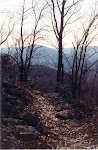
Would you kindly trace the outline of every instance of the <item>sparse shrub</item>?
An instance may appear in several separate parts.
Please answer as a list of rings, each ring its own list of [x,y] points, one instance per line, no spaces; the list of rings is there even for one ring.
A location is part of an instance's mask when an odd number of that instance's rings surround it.
[[[1,63],[2,77],[3,79],[10,78],[11,80],[16,77],[16,68],[15,63],[11,56],[11,55],[4,53],[2,54],[1,55]]]
[[[58,92],[59,92],[59,93],[62,97],[65,102],[67,101],[69,103],[73,102],[72,101],[71,91],[70,91],[69,87],[68,87],[65,85],[57,85],[56,88],[56,90],[54,91]]]
[[[28,78],[28,81],[26,82],[24,82],[24,86],[32,89],[38,89],[40,86],[40,82],[39,84],[40,78],[36,77],[38,78],[34,79]]]

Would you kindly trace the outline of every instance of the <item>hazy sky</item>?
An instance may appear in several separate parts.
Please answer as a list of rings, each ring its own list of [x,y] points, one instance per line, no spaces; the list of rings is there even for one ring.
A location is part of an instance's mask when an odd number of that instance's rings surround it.
[[[8,23],[9,25],[9,18],[8,20],[9,16],[12,18],[11,22],[10,22],[11,24],[12,20],[16,18],[15,17],[17,17],[17,13],[21,12],[21,5],[22,5],[24,0],[0,0],[0,24],[2,24],[2,22],[6,22],[6,24]],[[94,2],[95,0],[82,0],[85,2],[83,2],[81,11],[85,14],[83,15],[89,14],[90,10],[95,7]],[[27,4],[29,2],[30,4],[31,0],[26,0]],[[98,0],[96,0],[97,4],[98,4]],[[95,45],[97,45],[98,41],[97,41]],[[70,38],[70,37],[71,36],[67,37]],[[96,6],[98,7],[98,5]],[[14,16],[14,18],[12,17]]]
[[[11,12],[15,12],[13,13],[17,12],[18,8],[19,10],[21,6],[22,3],[23,5],[23,0],[0,0],[0,11],[7,11],[7,10]],[[94,0],[83,0],[84,2],[83,1],[84,5],[84,6],[86,9],[87,10],[91,7],[94,2]],[[30,3],[30,0],[28,0],[26,1]],[[97,2],[98,2],[98,1],[97,0]]]

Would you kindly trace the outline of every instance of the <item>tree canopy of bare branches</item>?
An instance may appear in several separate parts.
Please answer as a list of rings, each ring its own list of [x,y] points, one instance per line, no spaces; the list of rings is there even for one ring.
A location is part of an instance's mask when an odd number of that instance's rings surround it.
[[[8,37],[10,36],[13,31],[14,27],[14,24],[11,28],[10,26],[10,22],[8,25],[8,30],[6,32],[4,27],[5,25],[5,23],[2,23],[0,27],[0,46],[7,41]]]
[[[16,57],[15,59],[17,63],[19,70],[19,80],[22,82],[20,83],[25,82],[26,82],[28,78],[28,74],[31,63],[31,60],[33,56],[32,56],[35,49],[35,47],[34,47],[37,41],[38,40],[42,38],[40,35],[41,30],[43,30],[43,27],[39,27],[39,23],[43,16],[43,12],[46,6],[47,5],[43,5],[40,9],[37,3],[36,5],[32,0],[32,6],[30,8],[26,8],[26,0],[24,0],[24,2],[22,7],[21,20],[20,25],[20,29],[19,33],[20,31],[19,37],[15,39],[16,43],[15,41],[16,53]],[[27,33],[24,28],[25,28],[26,20],[26,19],[30,17],[30,22],[33,22],[31,31],[30,31]]]
[[[77,0],[69,1],[71,0],[61,0],[63,1],[55,0],[51,0],[49,3],[47,0],[48,5],[50,6],[51,14],[51,18],[53,30],[57,40],[58,46],[58,63],[57,78],[57,82],[61,83],[62,85],[63,83],[63,73],[64,75],[63,68],[63,54],[62,56],[63,48],[63,41],[66,34],[65,29],[68,24],[70,24],[76,20],[74,19],[73,21],[72,17],[76,14],[78,10],[77,11],[77,6],[79,3],[79,1]]]
[[[89,46],[92,42],[98,35],[98,33],[96,31],[98,24],[97,25],[98,17],[98,13],[96,14],[94,14],[94,15],[90,20],[87,26],[86,27],[82,26],[81,31],[83,27],[83,31],[81,35],[82,36],[75,35],[75,42],[77,43],[73,43],[73,48],[72,65],[68,60],[67,58],[67,60],[68,64],[71,69],[70,74],[69,72],[69,76],[71,80],[71,86],[73,98],[77,98],[78,95],[78,99],[81,95],[82,90],[81,90],[83,83],[83,81],[87,75],[87,74],[91,73],[89,72],[91,68],[95,65],[98,65],[98,59],[96,59],[92,61],[93,56],[98,55],[98,50],[95,49],[97,48],[93,48],[93,49],[90,47]]]

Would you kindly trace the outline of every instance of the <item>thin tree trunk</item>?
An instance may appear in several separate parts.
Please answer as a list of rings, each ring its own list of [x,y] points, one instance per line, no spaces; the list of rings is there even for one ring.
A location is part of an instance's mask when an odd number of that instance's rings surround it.
[[[62,66],[62,73],[61,84],[63,85],[64,76],[64,72],[63,63]]]
[[[62,65],[62,51],[63,50],[59,49],[59,55],[58,60],[58,64],[57,77],[57,82],[61,82],[61,73],[62,69],[61,71]]]
[[[64,20],[64,7],[65,1],[63,1],[62,9],[61,16],[61,23],[59,37],[59,50],[58,63],[57,77],[57,82],[61,83],[62,85],[63,83],[63,78],[62,80],[63,75],[62,77],[63,73],[63,65],[62,60],[63,58],[62,53],[63,45],[62,47],[63,38],[63,34]]]

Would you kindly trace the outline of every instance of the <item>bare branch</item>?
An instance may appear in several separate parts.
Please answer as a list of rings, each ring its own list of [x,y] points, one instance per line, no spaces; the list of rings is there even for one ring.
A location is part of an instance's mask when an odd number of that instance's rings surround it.
[[[2,40],[2,38],[0,42],[0,46],[5,42],[6,42],[8,38],[11,34],[13,32],[14,26],[14,24],[12,28],[11,31],[9,27],[9,31],[6,37],[4,37],[6,38]],[[1,31],[2,33],[3,27],[4,23],[1,27],[0,33]]]

